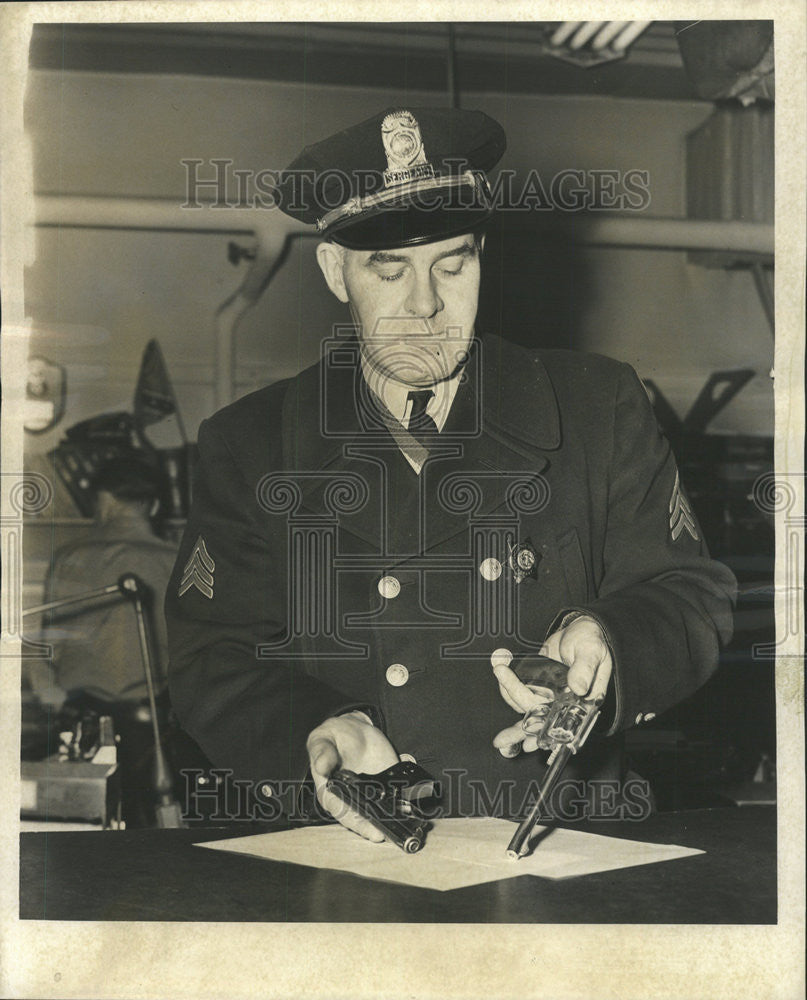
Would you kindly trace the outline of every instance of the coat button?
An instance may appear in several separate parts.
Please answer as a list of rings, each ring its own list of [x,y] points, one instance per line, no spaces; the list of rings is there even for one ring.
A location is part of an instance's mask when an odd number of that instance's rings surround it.
[[[479,566],[479,570],[483,578],[488,581],[494,581],[498,579],[502,572],[502,565],[500,561],[492,557],[484,560]]]
[[[273,787],[269,784],[263,784],[260,790],[262,794],[267,798],[274,796],[274,791]]]
[[[399,580],[395,577],[390,575],[382,577],[378,583],[378,590],[381,596],[387,599],[393,599],[400,593],[401,587]]]
[[[385,674],[387,682],[392,686],[397,687],[405,685],[409,678],[409,671],[405,665],[396,663],[388,667]]]
[[[497,649],[491,654],[490,661],[492,666],[495,667],[500,666],[509,667],[513,659],[513,653],[508,649],[503,647]]]

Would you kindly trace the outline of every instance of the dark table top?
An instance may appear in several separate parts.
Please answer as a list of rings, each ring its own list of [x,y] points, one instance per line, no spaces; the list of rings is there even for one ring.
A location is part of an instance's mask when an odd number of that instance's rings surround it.
[[[379,882],[343,873],[194,848],[192,844],[270,830],[267,826],[249,828],[39,833],[21,833],[20,872],[20,917],[25,919],[82,920],[260,921],[648,923],[700,923],[757,924],[777,922],[776,815],[774,807],[754,806],[659,814],[642,822],[590,821],[573,827],[615,837],[701,848],[706,854],[564,880],[552,880],[526,876],[445,892]]]

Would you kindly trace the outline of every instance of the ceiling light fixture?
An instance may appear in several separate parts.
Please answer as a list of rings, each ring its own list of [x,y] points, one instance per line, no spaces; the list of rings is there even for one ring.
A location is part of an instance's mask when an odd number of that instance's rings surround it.
[[[631,44],[651,25],[652,21],[573,21],[550,25],[542,47],[545,53],[582,67],[589,67],[624,58]]]

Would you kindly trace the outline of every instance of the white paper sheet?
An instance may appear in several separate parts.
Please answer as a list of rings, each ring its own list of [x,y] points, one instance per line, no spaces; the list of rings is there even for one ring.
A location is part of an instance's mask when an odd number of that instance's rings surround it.
[[[435,821],[420,852],[408,855],[390,843],[373,844],[336,825],[316,827],[202,843],[196,846],[307,866],[345,871],[367,878],[444,891],[524,875],[558,879],[664,861],[704,853],[699,850],[673,845],[650,844],[564,829],[551,829],[530,856],[517,861],[506,858],[505,850],[517,825],[506,820],[490,818],[450,818]],[[546,828],[536,827],[536,837]]]

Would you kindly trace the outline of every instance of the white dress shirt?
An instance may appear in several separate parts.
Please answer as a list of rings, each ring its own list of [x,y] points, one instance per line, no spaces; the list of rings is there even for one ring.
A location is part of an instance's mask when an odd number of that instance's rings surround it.
[[[384,407],[404,430],[408,430],[413,403],[409,396],[410,392],[431,389],[434,394],[428,403],[425,411],[434,421],[438,431],[442,431],[445,424],[459,386],[462,372],[458,371],[452,378],[435,383],[430,386],[414,386],[399,382],[374,368],[362,357],[361,362],[364,379],[370,389]],[[428,451],[416,442],[410,448],[405,439],[392,434],[404,456],[419,476]]]

